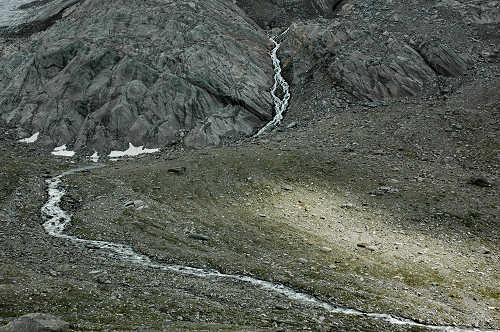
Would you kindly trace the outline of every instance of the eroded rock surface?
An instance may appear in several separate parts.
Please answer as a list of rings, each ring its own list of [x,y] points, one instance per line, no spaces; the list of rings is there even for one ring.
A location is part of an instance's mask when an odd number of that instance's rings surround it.
[[[126,147],[130,141],[135,145],[162,146],[182,142],[192,146],[218,145],[225,138],[251,134],[272,117],[272,102],[268,91],[272,83],[272,66],[268,53],[268,37],[241,10],[230,2],[221,0],[203,1],[106,1],[90,0],[74,4],[60,12],[62,2],[53,2],[61,18],[47,30],[32,36],[27,49],[0,59],[0,116],[8,125],[17,127],[19,138],[40,131],[40,142],[53,145],[70,144],[74,150],[86,149],[104,151]]]

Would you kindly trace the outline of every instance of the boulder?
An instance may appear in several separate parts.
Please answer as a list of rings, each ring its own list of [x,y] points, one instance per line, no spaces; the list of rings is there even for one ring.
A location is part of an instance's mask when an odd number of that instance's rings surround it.
[[[463,75],[467,69],[467,64],[464,58],[463,58],[450,48],[443,44],[437,41],[428,41],[419,46],[419,52],[432,69],[436,71],[440,75],[451,77],[457,77]]]
[[[0,327],[0,332],[64,332],[69,331],[69,324],[66,322],[52,315],[40,313],[31,313],[22,316],[16,319],[5,326]]]

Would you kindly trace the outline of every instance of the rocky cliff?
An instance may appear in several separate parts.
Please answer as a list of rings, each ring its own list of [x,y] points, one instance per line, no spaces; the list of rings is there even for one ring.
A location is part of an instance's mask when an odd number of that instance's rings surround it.
[[[268,91],[272,83],[272,66],[268,53],[268,39],[264,32],[230,1],[215,0],[209,1],[57,1],[52,3],[30,22],[13,30],[12,35],[33,34],[24,49],[0,59],[0,100],[1,118],[10,125],[18,128],[18,136],[23,137],[41,131],[40,141],[46,144],[60,145],[69,143],[74,149],[105,150],[123,148],[130,142],[137,145],[162,146],[183,142],[190,146],[217,145],[227,136],[250,135],[272,117],[272,104]],[[45,30],[49,23],[55,23]]]

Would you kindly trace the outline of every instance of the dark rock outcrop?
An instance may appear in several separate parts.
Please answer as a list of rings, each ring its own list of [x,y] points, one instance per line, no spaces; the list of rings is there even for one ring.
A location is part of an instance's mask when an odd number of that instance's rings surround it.
[[[192,146],[217,145],[227,136],[250,135],[272,117],[272,101],[269,94],[273,70],[268,53],[269,42],[262,30],[231,2],[222,0],[165,2],[160,5],[154,1],[106,1],[88,0],[60,10],[63,1],[52,3],[61,19],[47,30],[35,35],[29,49],[0,59],[0,116],[8,125],[18,127],[18,137],[26,137],[39,130],[41,143],[57,145],[69,143],[72,148],[105,151],[125,148],[130,141],[135,145],[162,146],[182,142]]]
[[[429,41],[421,44],[419,51],[422,56],[432,69],[434,69],[438,74],[451,77],[457,77],[463,74],[467,69],[467,65],[465,59],[464,59],[454,51],[448,47],[436,41]]]
[[[5,326],[0,327],[0,332],[64,332],[69,331],[69,324],[66,322],[52,315],[40,313],[31,313],[22,316],[16,319]]]

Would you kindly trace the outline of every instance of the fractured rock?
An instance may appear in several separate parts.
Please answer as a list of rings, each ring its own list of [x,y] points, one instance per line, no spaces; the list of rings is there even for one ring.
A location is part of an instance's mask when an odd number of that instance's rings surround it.
[[[81,2],[71,13],[57,21],[28,45],[28,49],[0,59],[0,120],[19,128],[19,135],[40,131],[39,144],[54,145],[69,144],[72,150],[87,149],[105,153],[111,150],[123,150],[130,142],[136,146],[160,146],[182,143],[196,147],[219,144],[226,138],[251,135],[272,117],[273,108],[269,89],[272,85],[273,69],[268,52],[269,40],[262,30],[257,26],[237,7],[221,0],[200,1],[193,6],[186,1],[168,2],[159,6],[153,0],[135,1],[114,0],[109,2],[97,1]],[[61,3],[70,4],[75,3],[56,1],[53,5],[60,9]]]

